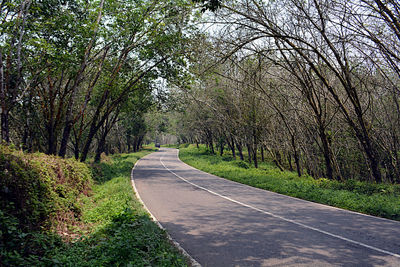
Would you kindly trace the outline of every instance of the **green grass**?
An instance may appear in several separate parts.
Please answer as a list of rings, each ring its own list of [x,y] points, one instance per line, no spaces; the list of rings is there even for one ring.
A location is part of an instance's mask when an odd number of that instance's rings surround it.
[[[145,215],[146,213],[134,195],[130,181],[130,174],[133,166],[138,159],[154,151],[153,149],[148,149],[136,153],[115,155],[109,158],[103,158],[101,163],[92,165],[92,170],[95,184],[92,188],[92,195],[83,199],[82,220],[87,224],[96,225],[96,227],[102,227],[107,224],[110,223],[113,217],[128,208],[132,209],[137,215]]]
[[[81,266],[186,266],[186,260],[167,240],[165,232],[159,228],[150,218],[134,195],[130,181],[130,174],[134,163],[141,157],[153,151],[148,150],[137,153],[113,156],[109,161],[103,162],[93,168],[96,184],[93,188],[93,195],[83,200],[82,219],[87,225],[91,225],[91,231],[86,237],[82,237],[79,241],[71,243],[53,257],[52,261],[62,265]]]
[[[296,173],[287,171],[282,172],[271,164],[267,163],[260,163],[258,170],[244,161],[235,160],[230,156],[224,156],[212,155],[203,147],[197,149],[193,144],[186,148],[180,148],[180,159],[190,165],[201,170],[224,178],[255,187],[315,202],[342,208],[363,213],[400,221],[400,186],[388,184],[376,184],[365,182],[350,180],[344,182],[332,181],[323,178],[319,179],[314,179],[309,176],[298,177]]]
[[[82,194],[75,201],[80,213],[75,213],[76,219],[73,224],[68,225],[68,231],[55,231],[51,229],[35,230],[27,230],[22,227],[16,216],[4,213],[5,209],[0,209],[0,265],[13,266],[187,266],[187,261],[168,240],[165,232],[154,223],[134,195],[131,185],[130,178],[131,169],[137,160],[147,154],[151,153],[155,149],[148,149],[137,153],[117,155],[109,157],[102,156],[102,162],[98,164],[92,164],[87,170],[91,180],[92,188],[86,195]],[[69,188],[65,187],[63,192],[67,195]],[[77,163],[81,169],[84,164]],[[61,237],[60,233],[66,235]]]

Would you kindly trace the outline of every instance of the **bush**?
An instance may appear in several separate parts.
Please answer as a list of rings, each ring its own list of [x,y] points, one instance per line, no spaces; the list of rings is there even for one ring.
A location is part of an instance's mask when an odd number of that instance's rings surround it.
[[[35,260],[32,255],[43,256],[45,247],[54,242],[55,238],[50,232],[56,232],[68,237],[70,225],[78,224],[81,213],[80,205],[78,200],[81,195],[87,195],[91,187],[91,174],[86,165],[70,159],[63,159],[38,153],[28,154],[0,144],[0,215],[1,220],[0,225],[0,262],[6,262],[12,259],[17,262],[25,259]],[[32,242],[33,235],[42,242]]]
[[[224,161],[229,162],[234,160],[234,158],[230,156],[223,156],[222,159]]]
[[[39,153],[31,154],[24,154],[23,152],[11,149],[5,146],[0,146],[0,167],[3,171],[0,174],[0,207],[3,212],[14,216],[18,219],[19,224],[32,230],[39,229],[56,227],[59,222],[79,217],[80,212],[78,198],[81,194],[88,194],[91,187],[91,174],[86,165],[71,159],[63,159]]]
[[[136,153],[111,156],[101,163],[92,165],[96,180],[93,184],[89,166],[72,160],[66,160],[38,153],[34,154],[26,154],[8,147],[0,146],[0,208],[0,266],[160,266],[186,266],[185,258],[168,242],[164,232],[151,220],[134,195],[130,183],[130,174],[133,164],[141,157],[154,150],[148,150]],[[70,238],[62,238],[67,234]]]

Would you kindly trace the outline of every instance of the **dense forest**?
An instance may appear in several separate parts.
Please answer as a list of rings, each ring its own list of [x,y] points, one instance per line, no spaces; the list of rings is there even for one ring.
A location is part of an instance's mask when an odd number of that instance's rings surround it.
[[[41,1],[4,1],[0,3],[0,74],[1,140],[28,152],[37,151],[52,155],[74,157],[84,162],[92,153],[98,162],[101,153],[136,151],[149,131],[169,132],[178,136],[180,142],[206,143],[212,153],[218,149],[221,154],[227,146],[233,155],[257,165],[259,160],[270,159],[281,169],[295,170],[300,177],[305,172],[313,176],[339,180],[356,179],[368,181],[398,183],[400,178],[400,82],[400,5],[397,1],[365,0],[341,1],[314,0],[306,1],[293,0],[273,1],[244,0],[236,1],[98,1],[55,0]]]

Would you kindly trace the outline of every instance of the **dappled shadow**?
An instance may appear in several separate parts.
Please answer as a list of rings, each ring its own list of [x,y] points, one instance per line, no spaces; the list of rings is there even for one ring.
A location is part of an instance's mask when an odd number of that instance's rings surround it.
[[[396,258],[324,235],[316,232],[310,231],[265,215],[249,212],[244,208],[236,207],[232,210],[220,210],[207,207],[193,207],[190,216],[183,218],[181,209],[173,211],[179,219],[175,221],[166,221],[161,219],[161,223],[178,242],[197,260],[204,266],[386,266],[399,266],[400,262]]]
[[[259,189],[254,188],[218,178],[212,177],[208,179],[204,176],[194,176],[190,170],[184,171],[175,170],[173,171],[193,183],[224,196],[229,197],[250,206],[283,218],[336,235],[382,249],[388,250],[390,252],[399,254],[400,250],[400,222],[388,220],[347,211],[290,197]]]
[[[247,186],[212,176],[205,176],[201,173],[195,173],[191,170],[174,170],[174,172],[193,183],[217,193],[234,199],[278,216],[281,216],[289,220],[298,221],[309,226],[317,228],[331,233],[340,235],[374,246],[383,247],[395,253],[399,253],[400,249],[400,222],[369,216],[340,209],[310,202]]]
[[[168,151],[164,155],[160,154],[144,159],[134,173],[134,179],[138,181],[141,196],[152,212],[168,230],[173,237],[197,260],[205,266],[400,266],[400,260],[378,249],[385,250],[398,254],[400,250],[400,223],[350,212],[289,197],[225,180],[199,171],[180,163],[176,158],[176,151]],[[187,183],[166,170],[160,163],[160,155],[164,164],[177,175],[207,189],[245,204],[246,206],[219,197]],[[365,246],[377,247],[377,251]],[[367,245],[362,247],[358,242]],[[343,239],[355,240],[350,242]]]
[[[92,171],[93,177],[96,182],[101,184],[114,178],[120,176],[129,176],[132,166],[133,168],[133,163],[128,161],[127,162],[125,158],[119,157],[114,160],[111,163],[107,162],[97,163],[93,164],[91,169]]]

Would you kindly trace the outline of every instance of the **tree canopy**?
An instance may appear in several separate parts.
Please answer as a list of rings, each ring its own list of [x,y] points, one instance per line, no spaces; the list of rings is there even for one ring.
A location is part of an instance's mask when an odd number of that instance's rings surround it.
[[[148,132],[153,136],[168,131],[184,142],[206,143],[211,152],[223,153],[226,145],[234,156],[244,159],[247,150],[247,160],[257,166],[259,160],[270,158],[278,168],[295,170],[299,176],[306,172],[312,176],[333,179],[358,179],[379,182],[400,182],[400,107],[399,103],[400,53],[400,7],[398,1],[364,0],[341,1],[314,0],[306,1],[293,0],[273,1],[249,0],[220,1],[216,0],[177,1],[80,1],[76,0],[54,1],[1,1],[0,77],[1,135],[5,142],[11,142],[28,151],[40,151],[61,156],[72,155],[84,161],[91,152],[98,155],[103,152],[137,150]],[[174,110],[168,114],[161,114],[167,110]]]

